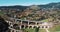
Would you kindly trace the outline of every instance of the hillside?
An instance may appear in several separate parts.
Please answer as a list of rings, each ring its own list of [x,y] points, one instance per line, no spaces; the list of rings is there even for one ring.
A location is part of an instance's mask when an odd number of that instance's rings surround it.
[[[51,3],[43,5],[37,5],[25,6],[18,5],[12,6],[0,6],[0,9],[4,8],[7,9],[16,9],[25,10],[25,9],[30,7],[33,6],[37,6],[41,8],[47,8],[45,9],[52,8],[56,8],[60,9],[60,2],[56,3]]]

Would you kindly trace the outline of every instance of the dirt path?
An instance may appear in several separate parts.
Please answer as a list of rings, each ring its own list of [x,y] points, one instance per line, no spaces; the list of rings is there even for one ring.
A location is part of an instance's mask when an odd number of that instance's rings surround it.
[[[50,32],[47,28],[46,30],[45,28],[46,32]]]

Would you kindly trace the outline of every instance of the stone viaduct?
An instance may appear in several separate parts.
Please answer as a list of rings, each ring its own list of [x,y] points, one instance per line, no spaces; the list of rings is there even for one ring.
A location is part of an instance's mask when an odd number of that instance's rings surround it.
[[[10,25],[9,28],[10,30],[11,28],[11,32],[19,32],[21,30],[17,30],[13,28],[14,23],[15,24],[18,24],[19,25],[19,29],[23,29],[28,28],[29,29],[30,28],[34,29],[32,28],[39,27],[39,29],[47,29],[53,26],[51,25],[53,24],[49,23],[40,21],[34,21],[24,20],[11,18],[10,19],[15,21],[10,21],[6,20],[6,22]]]

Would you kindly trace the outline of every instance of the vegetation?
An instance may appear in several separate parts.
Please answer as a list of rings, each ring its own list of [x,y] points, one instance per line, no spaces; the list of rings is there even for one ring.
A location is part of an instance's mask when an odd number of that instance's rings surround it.
[[[44,22],[49,22],[50,19],[50,21],[54,19],[53,18],[47,18],[49,19],[40,20]]]
[[[60,25],[56,25],[48,30],[51,32],[53,32],[60,31]]]
[[[37,28],[33,28],[33,29],[31,28],[27,29],[29,28],[23,29],[21,29],[25,32],[40,32],[39,29],[40,28],[35,27]]]
[[[39,27],[37,28],[36,26],[35,32],[39,32]]]
[[[3,15],[4,13],[5,12],[1,12],[0,10],[0,15]]]
[[[28,29],[27,27],[25,30],[24,28],[24,32],[35,32],[35,28],[31,29],[33,28]]]
[[[39,29],[39,32],[46,32],[46,30],[44,29]]]

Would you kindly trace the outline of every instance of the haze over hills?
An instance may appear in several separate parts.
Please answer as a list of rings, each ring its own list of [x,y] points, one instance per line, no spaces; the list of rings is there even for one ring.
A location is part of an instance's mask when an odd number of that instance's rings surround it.
[[[43,5],[37,5],[25,6],[18,5],[12,6],[0,6],[0,9],[4,8],[5,9],[18,9],[23,10],[32,6],[37,6],[41,8],[47,8],[45,9],[52,8],[56,8],[60,9],[60,2],[56,3],[51,3]]]
[[[0,6],[0,10],[1,8],[10,9],[19,9],[23,10],[27,8],[27,6],[23,6],[18,5],[14,6]]]

